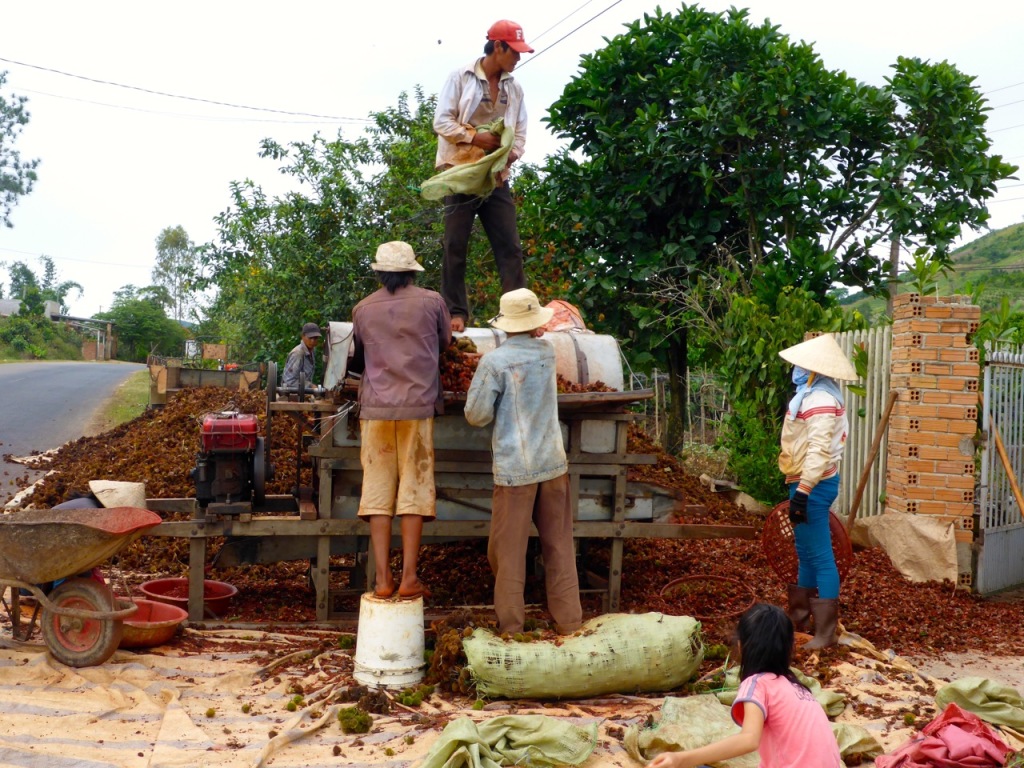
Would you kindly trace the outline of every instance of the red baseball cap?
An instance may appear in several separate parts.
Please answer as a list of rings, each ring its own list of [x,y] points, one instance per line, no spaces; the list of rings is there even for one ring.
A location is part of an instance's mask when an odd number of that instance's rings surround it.
[[[487,32],[487,39],[491,41],[502,41],[506,43],[514,50],[521,53],[533,53],[534,49],[525,42],[523,30],[521,26],[513,21],[505,20],[501,20],[494,23]]]

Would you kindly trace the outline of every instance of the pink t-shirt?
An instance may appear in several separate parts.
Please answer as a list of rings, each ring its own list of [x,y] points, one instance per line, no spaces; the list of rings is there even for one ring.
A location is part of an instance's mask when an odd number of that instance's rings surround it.
[[[838,746],[825,713],[821,706],[806,688],[772,673],[754,674],[740,683],[738,695],[732,707],[732,718],[742,728],[745,702],[755,703],[764,714],[764,727],[758,750],[761,768],[843,768]]]

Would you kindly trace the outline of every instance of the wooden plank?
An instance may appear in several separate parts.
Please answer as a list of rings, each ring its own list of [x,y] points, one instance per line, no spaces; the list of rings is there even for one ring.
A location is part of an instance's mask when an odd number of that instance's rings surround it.
[[[332,413],[337,412],[340,406],[336,403],[325,401],[304,402],[292,401],[277,401],[267,404],[270,411],[295,413],[300,412],[309,412]]]
[[[330,613],[329,600],[330,547],[330,536],[320,536],[317,540],[317,552],[316,563],[312,573],[312,577],[316,598],[315,604],[317,620],[322,621],[327,619]]]
[[[195,498],[175,498],[161,499],[151,498],[146,500],[146,507],[152,511],[170,513],[185,513],[192,514],[195,510]],[[294,498],[290,495],[267,495],[264,506],[258,511],[265,512],[297,512],[297,507]]]
[[[190,621],[198,621],[204,619],[204,593],[205,559],[207,546],[205,538],[191,538],[189,544],[188,602],[188,617]]]
[[[607,596],[607,611],[613,613],[619,612],[621,595],[622,563],[623,559],[624,541],[617,538],[612,541],[610,551],[609,572]]]
[[[656,464],[658,460],[656,456],[647,454],[596,453],[573,453],[567,456],[570,464],[598,464],[621,465],[651,465]]]
[[[653,398],[654,394],[653,389],[645,389],[641,390],[600,392],[564,393],[557,396],[559,408],[565,406],[570,407],[578,405],[610,405],[625,404]]]
[[[491,475],[493,470],[493,466],[491,462],[483,463],[475,463],[452,461],[435,461],[435,473],[450,473]]]
[[[295,517],[258,517],[249,522],[230,520],[164,522],[145,534],[156,536],[198,537],[237,536],[368,536],[368,524],[358,519],[335,519],[301,520]],[[573,528],[574,538],[594,538],[745,539],[757,539],[757,529],[751,526],[708,524],[675,524],[625,520],[620,522],[604,521],[575,521]],[[490,521],[447,521],[435,520],[424,525],[424,537],[486,537],[489,533]],[[396,534],[401,533],[397,520],[393,529]]]

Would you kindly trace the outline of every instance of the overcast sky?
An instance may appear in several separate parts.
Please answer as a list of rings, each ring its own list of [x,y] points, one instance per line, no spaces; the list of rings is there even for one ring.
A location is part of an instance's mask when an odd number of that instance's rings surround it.
[[[16,145],[24,158],[41,158],[37,188],[13,210],[14,229],[0,228],[0,262],[24,261],[41,275],[40,254],[54,258],[60,279],[81,283],[85,293],[70,301],[72,314],[85,316],[110,307],[113,292],[126,284],[149,285],[155,254],[155,239],[164,227],[182,225],[196,244],[215,238],[214,217],[229,205],[229,182],[250,178],[277,192],[284,184],[274,162],[258,158],[259,139],[270,136],[282,142],[307,140],[316,132],[357,137],[369,113],[395,105],[399,94],[421,85],[429,95],[437,92],[449,71],[479,55],[490,23],[504,16],[519,22],[538,53],[524,56],[517,74],[525,89],[530,119],[526,161],[539,162],[557,146],[540,121],[577,69],[580,55],[594,50],[658,4],[652,0],[524,0],[504,6],[448,5],[412,0],[295,0],[291,3],[225,0],[164,2],[5,2],[0,25],[0,69],[8,72],[4,93],[28,96],[31,119]],[[948,0],[863,0],[853,3],[794,0],[753,0],[735,5],[749,8],[754,22],[768,18],[793,39],[811,42],[829,69],[843,69],[862,82],[880,84],[899,55],[949,61],[974,77],[992,107],[989,128],[997,152],[1014,164],[1024,164],[1024,59],[1019,35],[1024,26],[1024,5],[983,0],[967,3]],[[1006,181],[990,207],[993,229],[1024,220],[1024,181]],[[704,3],[711,12],[728,9],[727,2]]]

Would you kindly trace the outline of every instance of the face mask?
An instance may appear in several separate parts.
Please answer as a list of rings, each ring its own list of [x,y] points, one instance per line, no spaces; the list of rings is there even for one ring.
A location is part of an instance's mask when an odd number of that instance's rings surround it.
[[[795,385],[802,386],[806,384],[809,378],[810,372],[798,366],[795,366],[792,373],[792,380]]]

